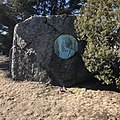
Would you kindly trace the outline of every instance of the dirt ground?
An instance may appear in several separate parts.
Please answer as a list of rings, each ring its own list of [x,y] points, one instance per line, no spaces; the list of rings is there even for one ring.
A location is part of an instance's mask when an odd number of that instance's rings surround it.
[[[120,93],[114,91],[96,90],[89,89],[83,88],[68,88],[67,92],[63,93],[58,93],[58,87],[44,85],[37,82],[26,81],[22,82],[23,81],[19,82],[14,81],[7,77],[7,62],[5,62],[5,57],[1,56],[0,59],[0,120],[120,120]]]

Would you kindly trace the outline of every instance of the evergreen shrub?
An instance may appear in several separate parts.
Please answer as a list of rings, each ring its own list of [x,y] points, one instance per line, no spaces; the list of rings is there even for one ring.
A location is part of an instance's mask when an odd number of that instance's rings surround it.
[[[77,17],[75,22],[75,26],[78,37],[79,38],[87,41],[87,45],[83,56],[87,69],[95,75],[95,77],[107,84],[112,84],[116,85],[116,87],[120,89],[120,0],[88,0],[87,3],[84,8],[81,9],[81,14],[78,16]]]

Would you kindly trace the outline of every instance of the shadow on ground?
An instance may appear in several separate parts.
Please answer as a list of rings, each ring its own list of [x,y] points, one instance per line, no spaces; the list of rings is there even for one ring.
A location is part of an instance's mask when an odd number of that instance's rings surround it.
[[[94,79],[91,83],[79,84],[74,87],[81,88],[83,88],[95,90],[105,91],[109,91],[120,92],[120,90],[116,88],[116,86],[115,85],[111,85],[103,84],[103,82],[98,80],[99,79],[93,78]]]
[[[102,82],[97,79],[93,77],[92,78],[91,77],[92,81],[90,79],[91,82],[90,83],[86,83],[78,84],[72,87],[75,88],[84,88],[93,90],[108,91],[120,92],[120,90],[117,89],[115,85],[110,85],[102,84]],[[6,72],[7,72],[7,77],[11,78],[9,77],[11,77],[9,70],[9,61],[7,60],[3,60],[1,61],[0,62],[0,70],[2,70]]]
[[[4,61],[0,62],[0,70],[6,70],[4,71],[9,70],[9,61],[7,60],[8,61]]]

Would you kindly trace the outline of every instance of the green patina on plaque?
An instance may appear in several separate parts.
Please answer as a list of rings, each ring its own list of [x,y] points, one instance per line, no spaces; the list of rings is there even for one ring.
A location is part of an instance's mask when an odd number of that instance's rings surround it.
[[[67,59],[73,56],[78,50],[78,42],[77,41],[73,36],[69,35],[62,35],[58,37],[55,41],[54,46],[54,50],[57,56],[63,59]]]

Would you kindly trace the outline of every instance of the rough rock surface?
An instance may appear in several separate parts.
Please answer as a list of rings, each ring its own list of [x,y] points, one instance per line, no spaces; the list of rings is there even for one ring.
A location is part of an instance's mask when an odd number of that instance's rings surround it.
[[[76,35],[74,27],[74,21],[76,17],[74,16],[63,15],[59,16],[41,17],[31,17],[28,19],[20,23],[15,26],[13,43],[12,52],[12,59],[11,70],[12,78],[18,80],[25,80],[25,79],[29,80],[33,80],[42,82],[46,82],[50,81],[50,79],[48,75],[49,66],[52,54],[54,42],[60,35],[64,34],[68,34],[74,36],[76,39]],[[62,63],[63,68],[61,70],[65,71],[64,70],[64,65],[74,63],[74,60],[76,60],[76,58],[74,59],[73,57],[72,61],[70,60],[67,61],[69,62]],[[71,77],[71,70],[70,72],[66,70],[67,71],[63,74],[67,74],[68,78]],[[81,60],[80,59],[79,64],[83,64],[83,61]],[[76,65],[76,68],[78,63],[76,63],[74,67],[74,72],[75,70],[76,72],[75,67]],[[79,71],[78,69],[80,69],[82,70],[82,68],[78,68],[77,71],[77,75]],[[83,72],[81,72],[83,75],[87,75],[82,73],[85,71],[83,69]],[[70,71],[73,67],[70,66]],[[54,67],[57,67],[55,63]],[[75,76],[76,73],[75,71],[74,75]],[[79,50],[81,49],[80,47]],[[82,50],[79,53],[81,52]]]
[[[23,22],[18,24],[15,26],[14,35],[13,45],[12,58],[12,65],[11,69],[12,77],[13,79],[22,80],[26,79],[43,81],[48,77],[46,73],[46,70],[50,61],[52,52],[53,44],[56,38],[62,34],[69,34],[75,36],[74,29],[74,25],[73,27],[74,21],[74,16],[63,15],[61,16],[40,17],[31,17]]]

